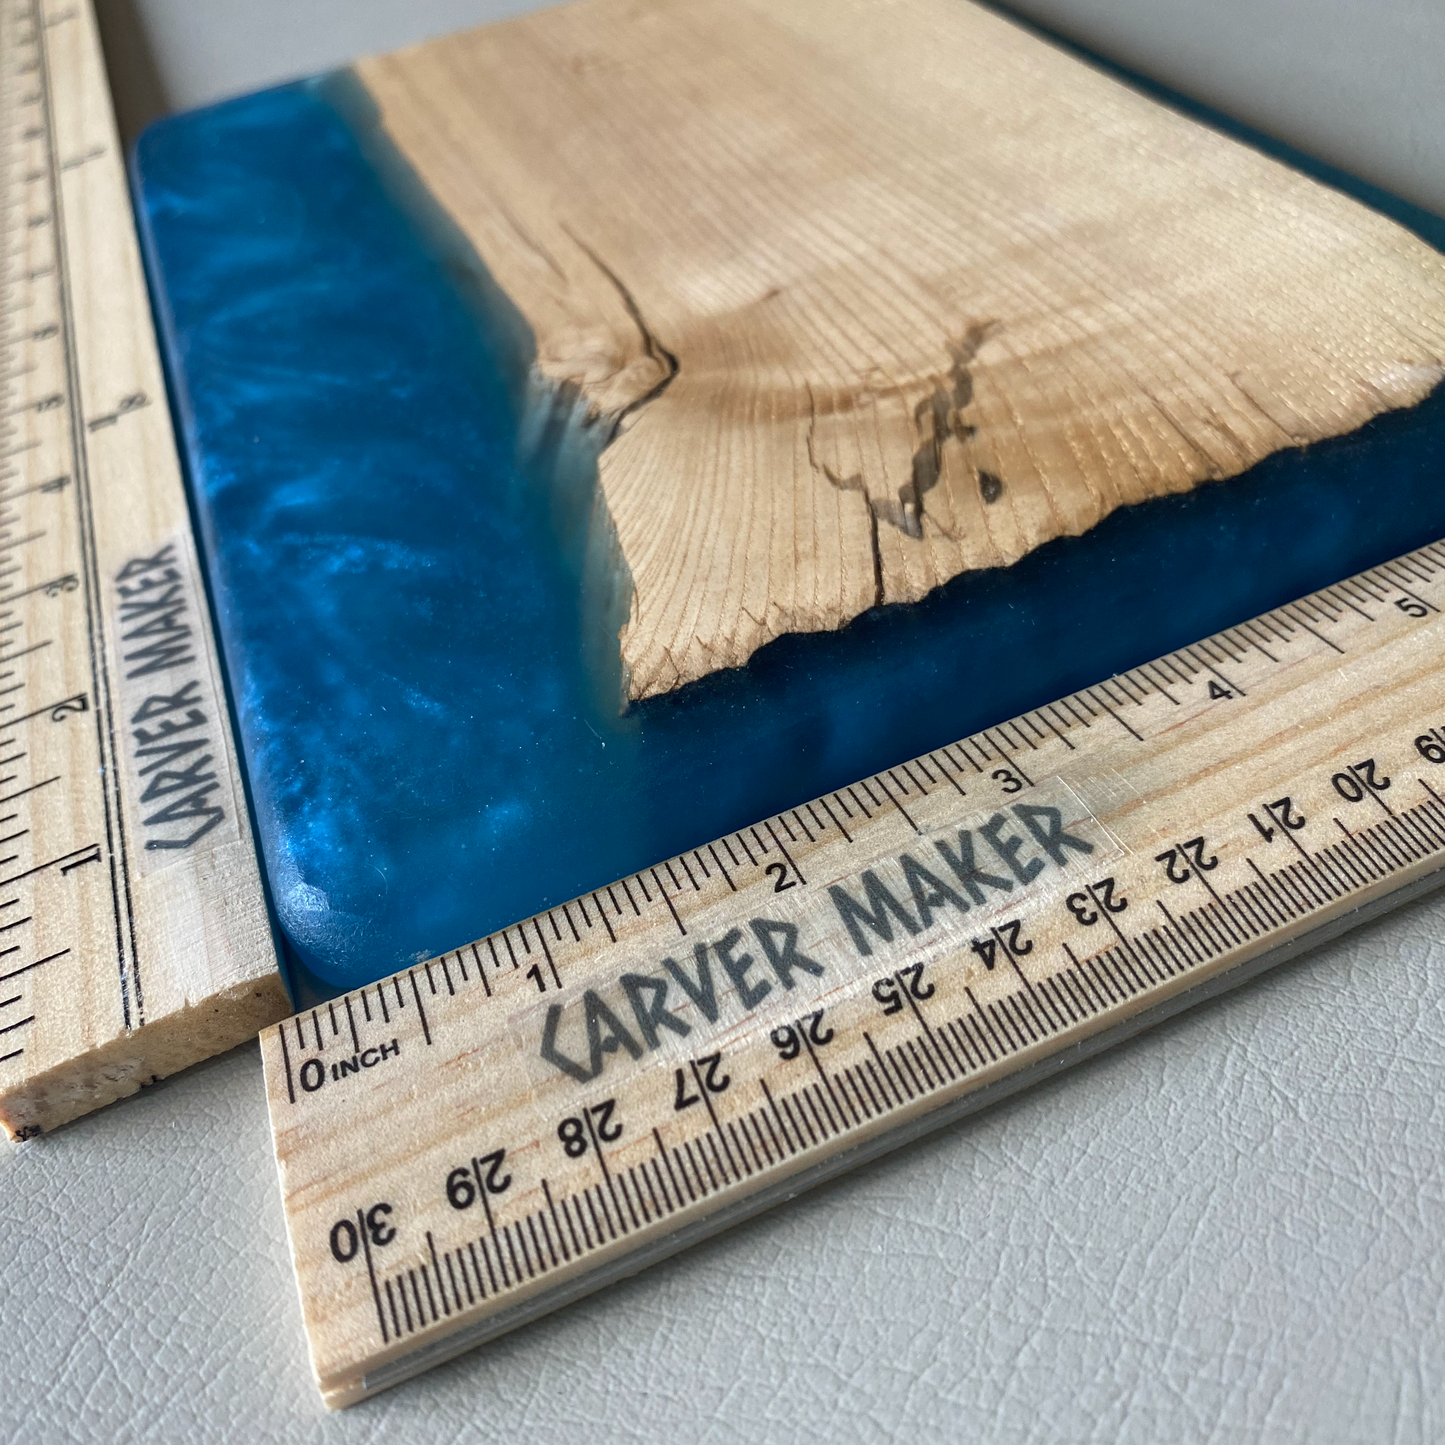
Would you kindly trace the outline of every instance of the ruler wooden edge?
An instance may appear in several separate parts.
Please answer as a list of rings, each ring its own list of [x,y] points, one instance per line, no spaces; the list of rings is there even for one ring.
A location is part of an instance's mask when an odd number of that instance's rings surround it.
[[[1437,543],[1035,711],[779,815],[288,1020],[262,1034],[262,1051],[283,1201],[314,1373],[328,1406],[348,1406],[1254,976],[1445,881],[1445,544]]]
[[[290,1009],[277,964],[185,497],[99,42],[89,0],[0,0],[0,198],[4,204],[4,404],[0,435],[0,1120],[12,1138],[28,1138],[244,1041]]]

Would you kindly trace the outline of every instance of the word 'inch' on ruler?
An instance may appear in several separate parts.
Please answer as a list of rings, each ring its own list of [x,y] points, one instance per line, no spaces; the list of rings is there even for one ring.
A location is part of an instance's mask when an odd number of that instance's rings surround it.
[[[0,0],[0,305],[0,991],[0,1118],[11,1137],[28,1138],[241,1041],[289,1010],[276,964],[197,563],[93,15],[87,0]]]
[[[345,1405],[393,1384],[1279,962],[1445,878],[1445,545],[1435,544],[1122,675],[670,860],[268,1029],[261,1042],[285,1209],[315,1373],[328,1404]]]

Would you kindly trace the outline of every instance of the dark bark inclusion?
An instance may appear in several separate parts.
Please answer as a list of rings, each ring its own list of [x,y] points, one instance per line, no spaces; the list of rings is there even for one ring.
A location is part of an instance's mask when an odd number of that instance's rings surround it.
[[[860,473],[845,478],[817,458],[815,450],[816,403],[810,386],[810,424],[807,443],[810,465],[840,491],[860,493],[868,510],[874,583],[873,607],[884,605],[885,596],[878,528],[880,521],[915,539],[922,539],[926,494],[935,488],[943,472],[943,448],[950,438],[966,444],[978,429],[963,420],[962,413],[973,401],[973,381],[970,366],[983,344],[1003,327],[998,321],[971,324],[959,341],[946,343],[952,363],[947,374],[947,386],[941,383],[914,408],[914,423],[922,439],[912,458],[910,480],[898,489],[896,501],[877,501],[870,496]],[[989,470],[976,470],[981,499],[988,505],[997,502],[1004,492],[1004,481]]]

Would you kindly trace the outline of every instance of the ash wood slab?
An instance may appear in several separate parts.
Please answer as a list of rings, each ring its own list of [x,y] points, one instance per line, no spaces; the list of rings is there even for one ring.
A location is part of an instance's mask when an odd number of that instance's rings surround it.
[[[1440,380],[1445,349],[1445,260],[1400,227],[1319,184],[1130,90],[997,15],[958,0],[656,0],[588,0],[360,64],[388,136],[459,225],[534,333],[536,407],[575,406],[602,451],[599,478],[622,561],[612,572],[631,612],[620,639],[632,698],[665,691],[746,657],[781,632],[835,628],[877,602],[911,601],[965,569],[1008,564],[1055,535],[1081,533],[1119,506],[1239,473],[1273,451],[1349,431],[1384,410],[1414,404]]]
[[[0,195],[3,199],[3,416],[0,420],[0,1120],[11,1137],[26,1138],[127,1094],[148,1082],[241,1042],[289,1009],[275,959],[188,516],[92,10],[83,0],[0,0]]]

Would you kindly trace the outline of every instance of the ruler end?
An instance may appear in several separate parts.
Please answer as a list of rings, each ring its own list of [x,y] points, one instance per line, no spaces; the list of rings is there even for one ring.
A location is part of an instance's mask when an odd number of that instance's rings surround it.
[[[19,1079],[0,1092],[0,1123],[11,1141],[26,1141],[115,1101],[201,1061],[234,1048],[290,1012],[291,1006],[278,973],[246,981],[190,1007],[179,1009],[137,1029],[118,1034],[93,1047],[85,1047],[43,1071]]]

